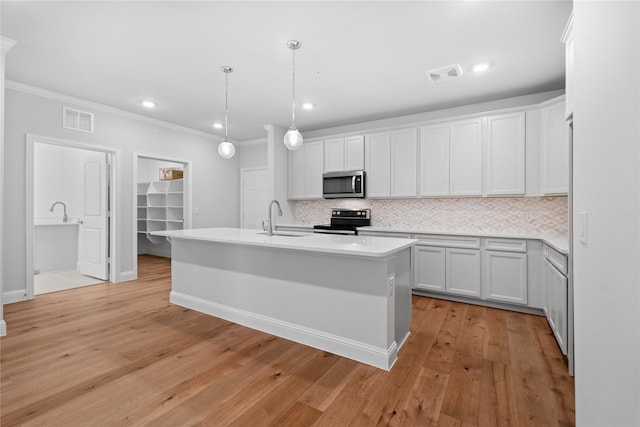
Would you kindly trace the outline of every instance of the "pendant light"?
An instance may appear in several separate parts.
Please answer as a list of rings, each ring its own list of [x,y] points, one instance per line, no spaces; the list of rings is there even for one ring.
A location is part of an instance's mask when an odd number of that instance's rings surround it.
[[[292,106],[292,122],[290,127],[284,137],[284,145],[290,150],[297,150],[303,145],[303,138],[301,134],[297,129],[294,122],[295,120],[295,51],[301,47],[301,42],[294,40],[287,41],[288,48],[292,50],[293,87]]]
[[[227,124],[228,118],[228,74],[234,71],[230,66],[222,66],[221,69],[225,74],[225,137],[223,141],[219,144],[218,148],[218,152],[220,156],[226,159],[229,159],[233,157],[235,153],[235,148],[233,144],[228,140],[228,128]]]

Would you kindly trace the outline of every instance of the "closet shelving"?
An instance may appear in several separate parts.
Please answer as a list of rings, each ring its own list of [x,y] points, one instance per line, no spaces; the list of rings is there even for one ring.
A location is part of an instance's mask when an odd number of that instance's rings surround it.
[[[175,230],[183,229],[184,223],[184,210],[183,179],[173,180],[145,182],[139,182],[137,188],[137,229],[139,234],[144,234],[147,239],[153,243],[160,243],[166,240],[164,237],[150,235],[149,233],[154,231]]]

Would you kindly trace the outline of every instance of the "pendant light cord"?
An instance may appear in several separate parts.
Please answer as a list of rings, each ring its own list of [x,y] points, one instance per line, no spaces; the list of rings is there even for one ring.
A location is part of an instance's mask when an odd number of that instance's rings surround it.
[[[225,72],[225,141],[229,140],[228,139],[228,72]]]
[[[293,80],[293,85],[292,106],[292,125],[295,129],[295,78],[296,74],[295,69],[295,49],[292,49],[292,60]]]

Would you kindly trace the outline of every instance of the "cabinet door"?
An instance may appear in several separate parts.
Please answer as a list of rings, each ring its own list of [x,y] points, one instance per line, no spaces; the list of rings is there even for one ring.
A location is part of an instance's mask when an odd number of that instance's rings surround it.
[[[565,96],[566,94],[565,103],[565,118],[568,119],[573,116],[573,101],[574,97],[573,93],[574,69],[574,47],[573,24],[573,13],[571,13],[563,34],[562,39],[565,45]]]
[[[563,102],[547,108],[541,110],[541,190],[544,195],[564,194],[568,194],[569,170],[569,129],[564,117],[565,112]]]
[[[550,270],[549,291],[551,294],[551,310],[553,322],[551,322],[554,334],[563,354],[567,355],[567,278],[554,267],[550,265]]]
[[[345,140],[342,138],[336,138],[332,139],[328,139],[324,141],[324,171],[327,172],[341,171],[345,170],[344,160]]]
[[[376,198],[374,197],[387,198],[390,196],[390,138],[388,132],[380,132],[382,133],[369,134],[365,136],[365,155],[366,181],[367,197]]]
[[[485,158],[486,159],[485,178],[487,195],[525,195],[525,112],[518,113],[496,115],[487,117],[487,134]]]
[[[305,152],[306,150],[305,157],[306,174],[305,183],[305,198],[322,198],[323,191],[322,188],[323,160],[324,156],[323,141],[317,141],[304,144]]]
[[[445,258],[446,252],[445,248],[422,246],[414,246],[414,266],[415,277],[414,288],[432,291],[444,292],[446,286],[445,277],[445,271],[446,267]]]
[[[446,289],[448,293],[476,297],[481,297],[481,283],[480,250],[462,249],[446,248]]]
[[[527,304],[527,253],[522,253],[491,251],[485,251],[484,256],[484,281],[485,297],[490,300],[502,301],[512,303],[523,304]]]
[[[417,128],[412,128],[394,131],[390,132],[391,158],[391,186],[390,197],[413,197],[417,196]]]
[[[345,138],[344,155],[344,170],[364,170],[364,137],[361,135]]]
[[[450,127],[450,195],[482,195],[482,119],[477,119],[467,120],[452,123]]]
[[[305,197],[306,174],[305,167],[306,151],[304,146],[296,150],[288,152],[288,199],[304,199]]]
[[[420,127],[420,143],[419,147],[420,159],[419,177],[420,187],[420,196],[449,196],[449,123],[439,125]]]

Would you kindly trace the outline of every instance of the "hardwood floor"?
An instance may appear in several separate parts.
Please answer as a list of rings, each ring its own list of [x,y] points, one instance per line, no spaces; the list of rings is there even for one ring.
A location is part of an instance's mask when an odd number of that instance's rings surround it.
[[[1,425],[121,426],[138,425],[169,426],[197,425],[218,426],[433,426],[566,426],[575,424],[573,378],[568,375],[564,361],[544,318],[483,307],[414,296],[411,335],[390,373],[168,303],[171,264],[164,258],[140,256],[138,281],[115,284],[102,284],[39,296],[34,300],[4,306],[9,335],[1,339]]]

